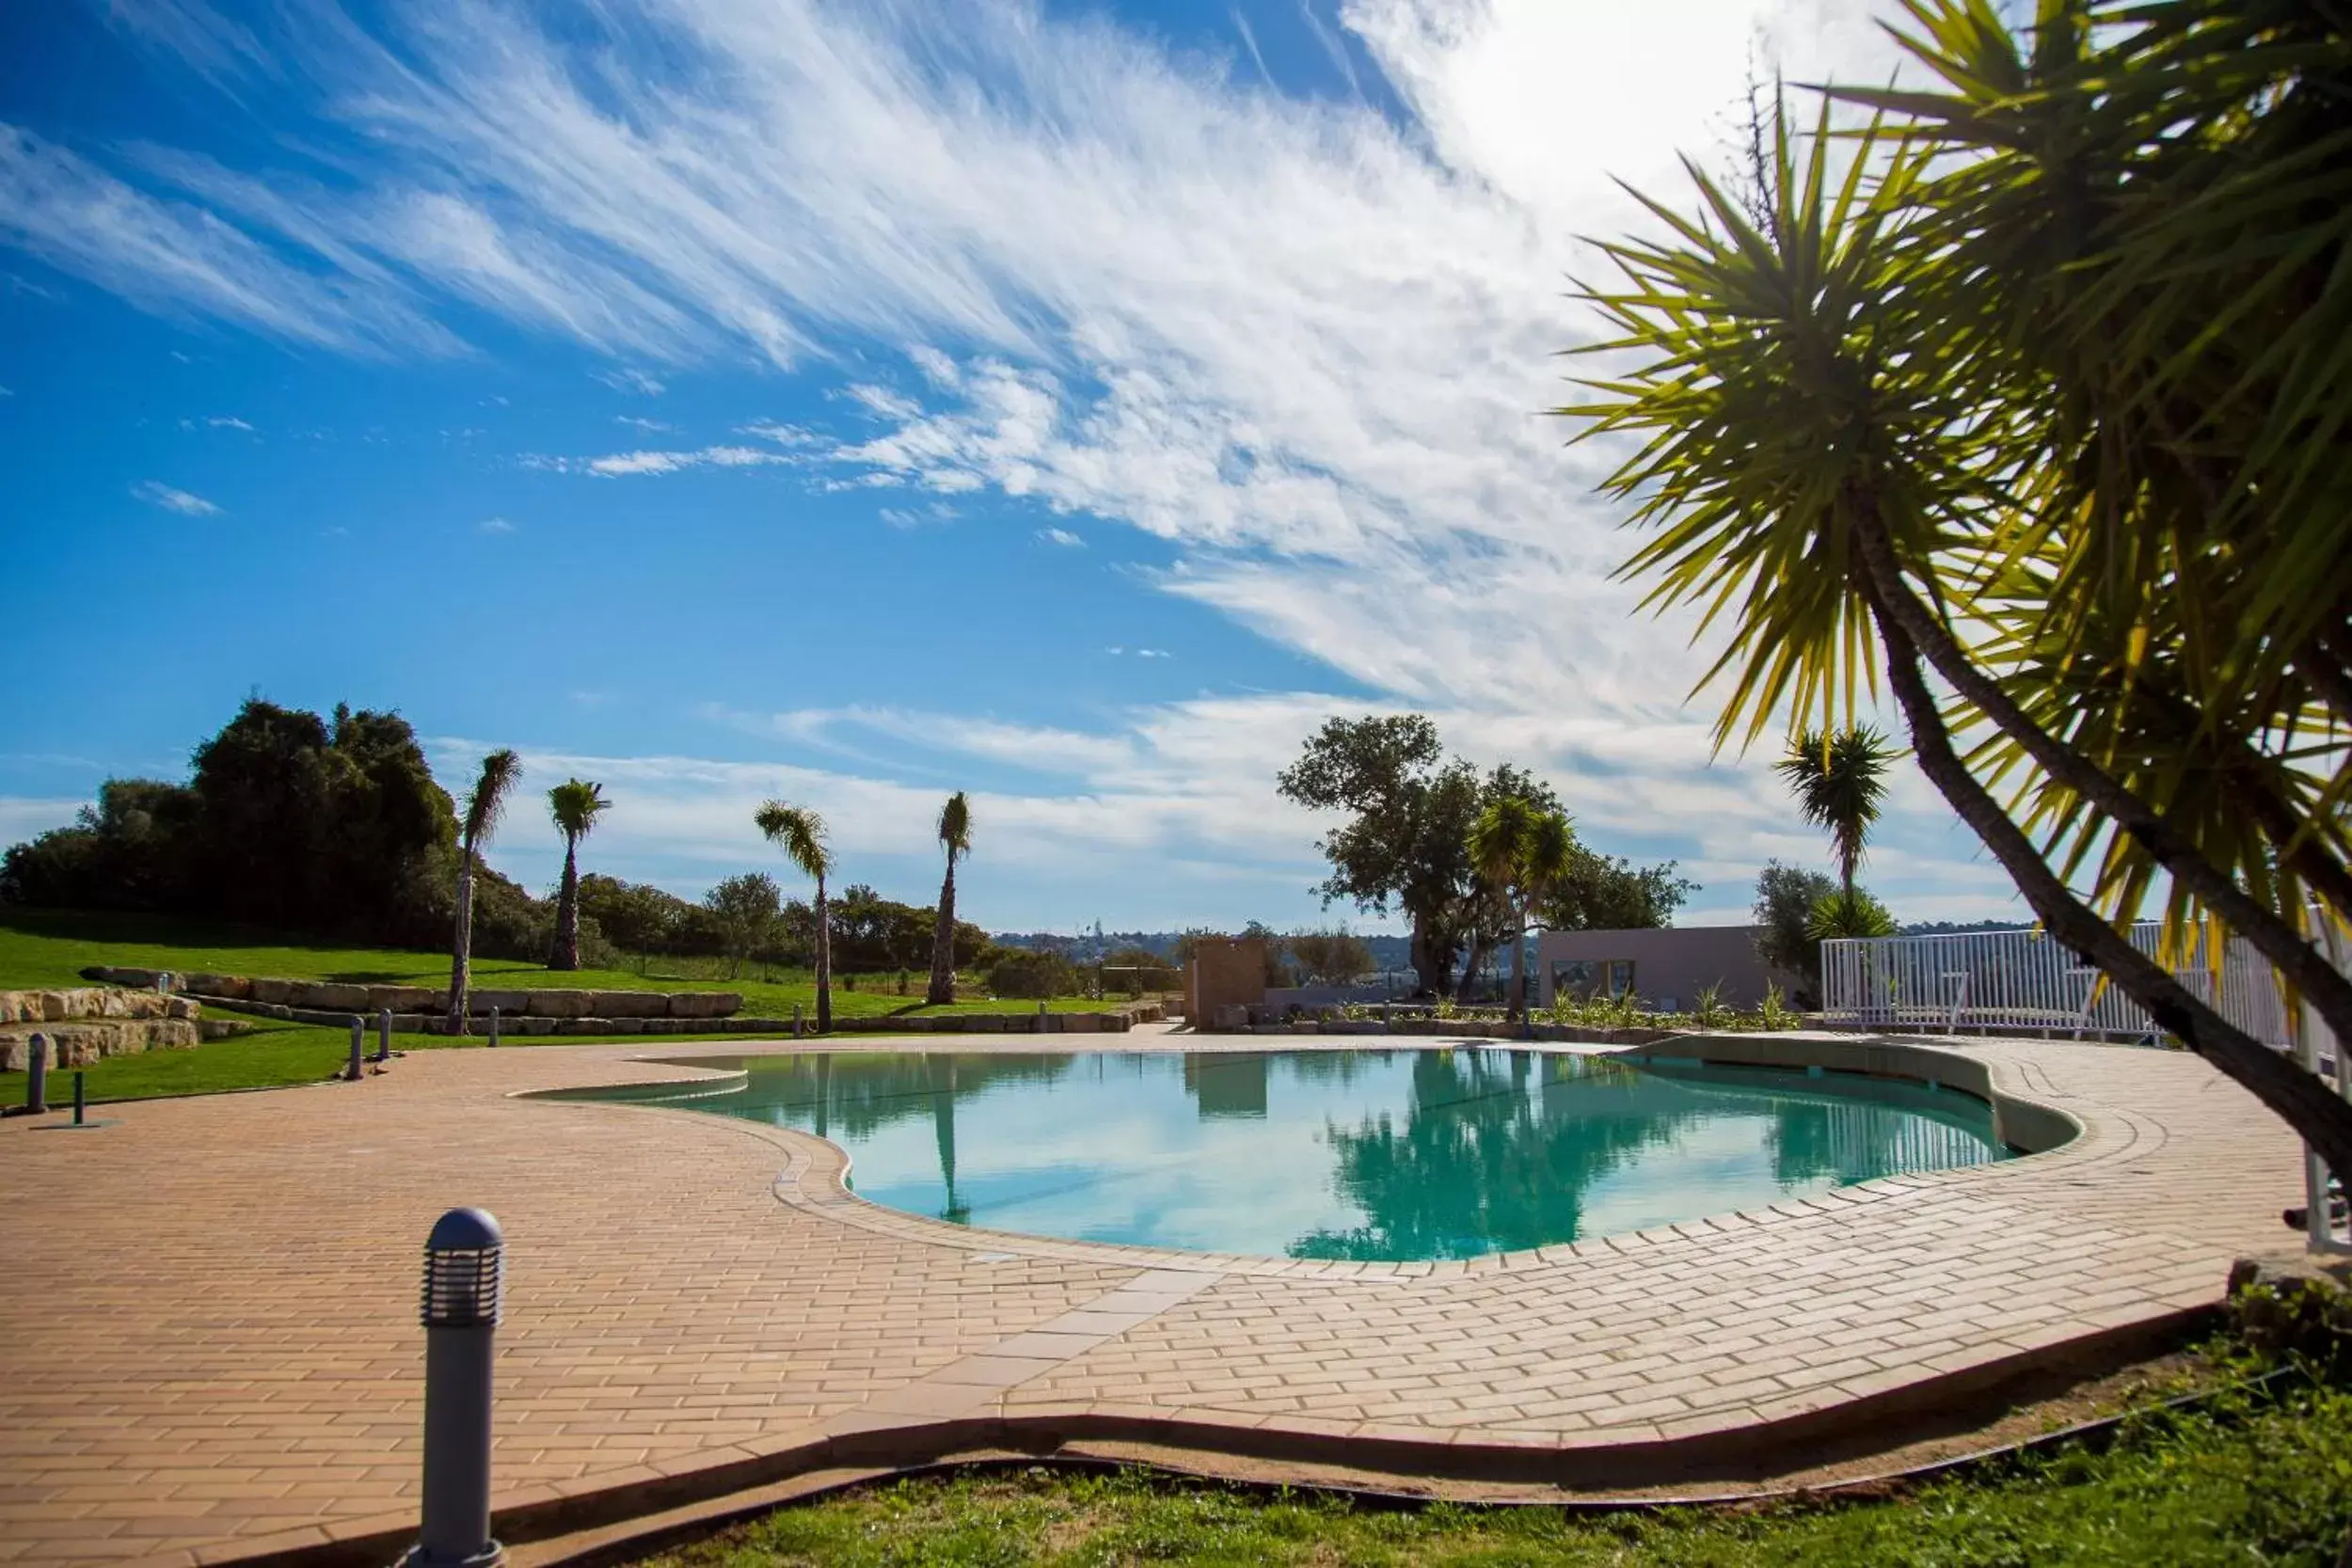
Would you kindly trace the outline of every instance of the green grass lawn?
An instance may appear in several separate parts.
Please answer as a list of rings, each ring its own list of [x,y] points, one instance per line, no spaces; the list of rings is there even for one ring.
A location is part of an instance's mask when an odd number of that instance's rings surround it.
[[[447,954],[306,944],[265,933],[149,915],[0,911],[0,990],[81,986],[84,967],[109,966],[381,984],[447,985]],[[348,1058],[348,1030],[254,1020],[255,1033],[198,1047],[106,1059],[85,1070],[90,1101],[132,1100],[320,1082]],[[796,1003],[814,1025],[815,986],[806,974],[728,979],[682,972],[694,965],[653,962],[643,974],[633,970],[557,972],[516,960],[476,959],[472,969],[476,986],[501,989],[554,988],[619,990],[735,990],[744,995],[742,1016],[788,1019]],[[837,1017],[1035,1012],[1035,1001],[975,999],[934,1009],[920,1003],[923,975],[911,976],[912,998],[896,994],[896,975],[859,977],[857,990],[835,984],[833,1007]],[[509,1033],[506,1044],[532,1047],[608,1041],[657,1045],[725,1035],[521,1036]],[[480,1047],[481,1038],[397,1035],[396,1050]],[[22,1104],[25,1074],[0,1072],[0,1104]],[[1090,1011],[1104,1003],[1064,997],[1047,1004],[1055,1012]],[[70,1074],[53,1077],[51,1101],[63,1104],[71,1094]],[[227,1009],[214,1009],[213,1017],[244,1018]]]
[[[1581,1517],[1548,1509],[1378,1511],[1307,1497],[1267,1499],[1219,1488],[1156,1485],[1137,1476],[1070,1479],[1033,1470],[1018,1477],[903,1482],[805,1505],[650,1560],[666,1568],[870,1568],[896,1565],[1125,1564],[1553,1565],[1568,1568],[2068,1568],[2263,1564],[2330,1568],[2352,1526],[2352,1393],[2304,1388],[2269,1406],[2241,1401],[2214,1413],[2147,1418],[2105,1455],[2077,1450],[2018,1464],[1996,1477],[1935,1484],[1888,1501]]]

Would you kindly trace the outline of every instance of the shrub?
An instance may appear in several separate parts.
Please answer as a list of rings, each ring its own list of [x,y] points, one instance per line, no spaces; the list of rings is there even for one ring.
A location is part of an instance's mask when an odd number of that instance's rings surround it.
[[[1076,968],[1060,954],[1012,950],[1004,952],[987,973],[988,989],[996,997],[1039,1000],[1077,993],[1080,982]]]

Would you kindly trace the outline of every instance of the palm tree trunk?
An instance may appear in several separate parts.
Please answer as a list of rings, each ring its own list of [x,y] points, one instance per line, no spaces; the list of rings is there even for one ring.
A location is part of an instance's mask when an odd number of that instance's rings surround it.
[[[2072,895],[2018,826],[1961,761],[1921,672],[1919,652],[1905,624],[1882,605],[1874,579],[1861,582],[1887,653],[1890,682],[1905,716],[1921,768],[2011,877],[2050,935],[2083,955],[2144,1008],[2160,1027],[2178,1037],[2293,1126],[2335,1171],[2352,1171],[2352,1106],[2317,1077],[2231,1025],[2187,991],[2175,977],[2116,933],[2097,913]]]
[[[926,1001],[928,1006],[946,1006],[954,1001],[955,859],[950,850],[935,921],[930,974]]]
[[[828,899],[823,877],[818,876],[814,909],[815,931],[815,973],[817,990],[817,1029],[819,1034],[830,1033],[832,1022],[831,994],[831,963]]]
[[[1867,589],[1883,637],[1891,626],[1900,628],[1906,645],[1924,657],[1961,696],[2021,746],[2057,781],[2106,814],[2231,928],[2247,939],[2321,1015],[2338,1040],[2352,1040],[2352,982],[2279,914],[2255,902],[2157,813],[2085,756],[2042,729],[1974,661],[1903,580],[1890,537],[1866,495],[1854,509],[1854,536]]]
[[[446,1019],[447,1032],[453,1036],[467,1033],[467,1005],[469,989],[469,959],[473,885],[473,849],[469,840],[462,848],[456,887],[452,975]]]
[[[1526,912],[1521,911],[1522,925],[1515,936],[1513,943],[1513,985],[1516,1016],[1523,1021],[1528,1017],[1525,962]]]
[[[580,967],[579,940],[579,886],[576,861],[577,836],[566,832],[566,855],[560,890],[553,944],[548,965],[550,971],[576,972]]]

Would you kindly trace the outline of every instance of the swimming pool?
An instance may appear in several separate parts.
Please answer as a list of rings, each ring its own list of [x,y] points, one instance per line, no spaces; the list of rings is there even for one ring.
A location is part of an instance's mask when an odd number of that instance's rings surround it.
[[[986,1053],[841,1052],[741,1058],[744,1080],[732,1085],[674,1085],[565,1091],[556,1098],[675,1105],[815,1132],[850,1152],[851,1190],[879,1205],[957,1223],[1073,1240],[1257,1255],[1389,1260],[1456,1259],[1639,1229],[1766,1205],[1896,1173],[1979,1164],[2008,1157],[1984,1101],[1947,1088],[1840,1073],[1659,1063],[1501,1049],[1454,1048],[1336,1052]]]

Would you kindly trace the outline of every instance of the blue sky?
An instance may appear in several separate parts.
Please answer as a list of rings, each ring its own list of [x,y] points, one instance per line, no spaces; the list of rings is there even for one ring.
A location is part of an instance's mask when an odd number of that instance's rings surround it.
[[[914,899],[933,891],[929,821],[948,788],[978,800],[966,908],[995,928],[1313,921],[1316,822],[1274,799],[1271,779],[1326,714],[1422,709],[1470,755],[1518,758],[1554,778],[1590,843],[1644,859],[1676,855],[1706,886],[1688,919],[1736,920],[1766,856],[1822,862],[1760,756],[1710,758],[1688,624],[1643,618],[1608,573],[1628,545],[1592,487],[1607,453],[1562,451],[1560,350],[1591,331],[1563,293],[1591,235],[1635,221],[1611,175],[1671,192],[1676,151],[1722,162],[1751,62],[1800,78],[1884,76],[1892,60],[1865,4],[1837,0],[1274,1],[1242,6],[829,5],[810,0],[620,0],[594,10],[513,4],[66,2],[0,8],[0,525],[13,611],[1,624],[0,838],[59,823],[110,773],[170,775],[249,690],[293,705],[398,707],[453,789],[488,745],[518,747],[533,785],[596,777],[617,802],[590,862],[687,893],[771,859],[748,824],[757,799],[782,793],[827,813],[849,877]],[[1908,771],[1868,879],[1910,919],[2014,913],[2006,883]],[[518,812],[492,859],[533,884],[554,875],[552,830]]]

